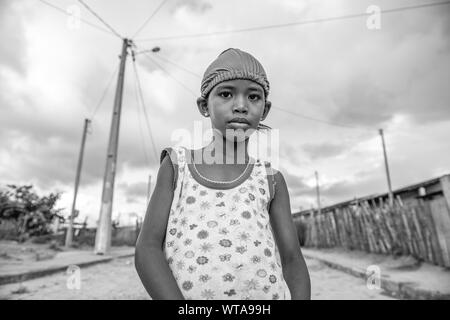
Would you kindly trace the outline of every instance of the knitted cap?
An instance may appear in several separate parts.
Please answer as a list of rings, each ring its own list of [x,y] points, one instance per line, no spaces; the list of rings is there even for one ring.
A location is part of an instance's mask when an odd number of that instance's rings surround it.
[[[258,60],[248,53],[236,48],[229,48],[221,53],[209,66],[205,71],[201,85],[201,95],[204,99],[216,85],[224,81],[239,79],[245,79],[253,81],[261,85],[267,98],[269,91],[269,83],[264,69]]]

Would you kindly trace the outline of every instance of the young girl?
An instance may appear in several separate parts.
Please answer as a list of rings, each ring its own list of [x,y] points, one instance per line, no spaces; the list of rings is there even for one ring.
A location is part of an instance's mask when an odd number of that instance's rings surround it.
[[[196,100],[202,116],[210,117],[214,134],[212,142],[203,149],[189,150],[182,147],[164,149],[161,155],[161,164],[156,183],[136,246],[135,263],[137,271],[145,288],[153,299],[310,299],[310,280],[291,215],[288,190],[281,172],[274,173],[269,163],[263,163],[250,157],[247,152],[248,136],[256,129],[269,128],[259,123],[268,116],[271,104],[267,99],[269,92],[269,83],[262,65],[251,55],[238,49],[227,49],[206,70],[201,85],[201,96]],[[229,134],[245,132],[243,136]]]

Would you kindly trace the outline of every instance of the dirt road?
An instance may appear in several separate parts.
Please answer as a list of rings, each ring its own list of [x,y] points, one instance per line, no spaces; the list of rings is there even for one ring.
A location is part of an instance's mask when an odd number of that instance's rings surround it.
[[[23,282],[22,284],[13,284],[0,286],[0,299],[140,299],[150,299],[142,285],[133,265],[133,258],[116,259],[109,263],[94,265],[80,270],[80,286],[77,290],[77,282],[73,282],[73,275],[62,273]],[[392,299],[378,290],[372,290],[368,289],[364,280],[330,268],[315,260],[307,259],[312,285],[312,299],[353,299],[357,300],[364,299]]]

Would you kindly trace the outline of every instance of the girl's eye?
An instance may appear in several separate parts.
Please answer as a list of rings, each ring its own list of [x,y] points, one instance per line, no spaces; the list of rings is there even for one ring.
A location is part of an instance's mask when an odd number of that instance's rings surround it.
[[[229,98],[231,95],[231,93],[226,91],[219,93],[219,97],[220,96],[224,98]]]
[[[251,94],[249,97],[250,100],[255,101],[260,99],[261,98],[260,95],[255,94]]]

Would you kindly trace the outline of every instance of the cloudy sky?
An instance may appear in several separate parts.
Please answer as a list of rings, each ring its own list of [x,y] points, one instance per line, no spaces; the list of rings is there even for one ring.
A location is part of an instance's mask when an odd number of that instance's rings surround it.
[[[164,147],[175,145],[171,135],[181,128],[192,132],[196,121],[209,128],[208,120],[200,118],[195,102],[203,72],[210,62],[226,48],[236,47],[252,53],[265,67],[271,86],[272,110],[265,122],[279,133],[279,167],[288,182],[293,212],[315,204],[315,169],[319,172],[323,205],[385,191],[387,187],[380,139],[377,129],[384,128],[393,187],[400,187],[450,173],[450,58],[450,4],[381,14],[381,29],[369,30],[364,17],[212,36],[169,39],[165,37],[241,29],[364,13],[371,4],[384,10],[433,2],[428,0],[401,1],[321,0],[298,1],[294,0],[194,1],[168,0],[134,40],[138,51],[160,47],[160,52],[149,54],[159,65],[154,64],[144,53],[136,57],[136,65],[142,85],[144,99],[156,150],[152,146],[144,115],[138,104],[132,60],[127,61],[113,216],[128,224],[133,214],[144,215],[148,176],[156,177],[159,164],[157,158]],[[78,203],[81,219],[87,216],[91,225],[98,219],[103,176],[118,62],[122,43],[118,37],[76,20],[37,0],[0,0],[0,172],[0,184],[33,184],[40,193],[63,191],[60,207],[70,208],[84,118],[92,118],[92,127],[87,139]],[[85,0],[93,9],[122,36],[131,37],[159,5],[161,0]],[[105,29],[103,25],[77,1],[47,0],[64,11],[79,13],[82,19]],[[113,80],[100,105],[101,96],[111,78]]]

